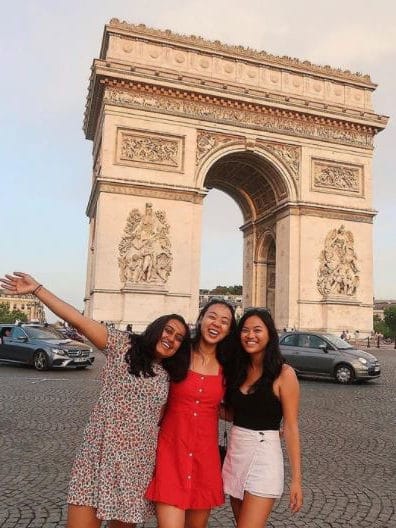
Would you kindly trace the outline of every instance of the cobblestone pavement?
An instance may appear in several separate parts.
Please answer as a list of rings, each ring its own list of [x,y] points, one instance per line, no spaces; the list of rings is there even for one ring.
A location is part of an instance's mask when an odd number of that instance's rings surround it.
[[[293,516],[288,512],[287,493],[276,506],[268,526],[272,528],[308,527],[313,528],[396,528],[396,442],[395,438],[396,410],[396,350],[373,350],[382,363],[383,375],[379,380],[362,385],[340,386],[328,380],[301,380],[302,396],[301,429],[303,452],[305,502],[302,512]],[[0,528],[52,528],[65,526],[66,512],[65,500],[69,473],[75,450],[80,442],[85,421],[99,390],[99,372],[104,360],[98,352],[95,367],[86,370],[37,372],[29,368],[0,365]],[[210,528],[234,526],[229,505],[212,512]],[[146,523],[145,528],[153,528],[156,523]]]

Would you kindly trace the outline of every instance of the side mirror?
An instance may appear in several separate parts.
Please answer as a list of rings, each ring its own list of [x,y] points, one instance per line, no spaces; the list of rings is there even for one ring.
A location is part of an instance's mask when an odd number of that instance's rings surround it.
[[[17,340],[23,342],[27,342],[28,338],[25,336],[19,336],[18,335]]]
[[[328,353],[329,347],[328,349],[328,345],[324,344],[322,345],[319,346],[319,347],[323,352]]]

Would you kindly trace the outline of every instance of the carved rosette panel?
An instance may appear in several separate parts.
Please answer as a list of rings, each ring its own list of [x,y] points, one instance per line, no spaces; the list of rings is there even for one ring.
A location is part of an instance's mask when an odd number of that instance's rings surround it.
[[[117,163],[122,164],[142,165],[148,167],[152,166],[164,170],[174,170],[178,171],[182,170],[183,156],[183,138],[152,133],[145,133],[138,131],[123,129],[119,129],[117,137]]]
[[[221,123],[229,123],[235,125],[294,136],[312,138],[320,140],[344,144],[349,144],[371,149],[373,145],[373,131],[354,129],[347,128],[340,123],[322,123],[308,117],[296,115],[292,116],[276,112],[263,106],[257,109],[242,108],[238,106],[223,105],[221,101],[203,101],[192,95],[190,99],[141,91],[135,88],[129,90],[108,87],[105,91],[104,99],[106,103],[141,109],[148,111],[167,113],[173,115],[180,115],[193,118]]]
[[[358,165],[354,165],[318,160],[313,160],[312,165],[311,188],[316,191],[327,192],[352,195],[363,196],[363,167]]]
[[[257,141],[257,145],[262,147],[271,153],[283,163],[289,170],[293,177],[297,180],[299,179],[300,168],[301,158],[301,148],[297,146],[288,144],[276,143],[260,141]]]
[[[228,135],[198,130],[197,137],[196,162],[196,166],[210,153],[227,144],[232,143],[239,139],[241,139],[236,136]]]
[[[131,285],[162,285],[166,283],[172,270],[172,260],[171,243],[169,237],[170,226],[167,222],[165,212],[161,210],[154,211],[151,203],[146,203],[145,210],[142,214],[138,209],[134,209],[129,213],[123,235],[119,245],[119,255],[118,259],[121,283]]]
[[[324,248],[319,256],[320,264],[318,273],[317,286],[319,291],[324,297],[339,296],[351,297],[355,296],[359,282],[359,270],[357,264],[357,257],[354,248],[354,239],[352,233],[346,230],[343,224],[340,227],[329,232],[325,240]]]

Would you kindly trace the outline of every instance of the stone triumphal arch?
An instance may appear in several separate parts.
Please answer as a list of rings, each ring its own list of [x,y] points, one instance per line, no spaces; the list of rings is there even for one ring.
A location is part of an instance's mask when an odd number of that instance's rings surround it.
[[[139,330],[160,313],[180,312],[191,322],[196,317],[198,305],[202,202],[209,188],[221,189],[235,200],[242,211],[244,246],[243,292],[245,306],[268,306],[274,314],[278,326],[339,331],[346,327],[368,333],[372,327],[372,225],[373,219],[371,169],[374,135],[386,126],[387,118],[373,112],[371,99],[375,86],[367,76],[247,49],[129,24],[114,19],[105,27],[100,56],[93,63],[84,126],[86,137],[93,141],[93,167],[92,190],[87,209],[90,229],[85,312],[96,319],[112,321],[121,326],[132,321]]]

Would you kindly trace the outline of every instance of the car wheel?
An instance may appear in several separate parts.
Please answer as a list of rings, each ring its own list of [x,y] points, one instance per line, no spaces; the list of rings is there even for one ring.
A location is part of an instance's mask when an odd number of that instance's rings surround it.
[[[48,358],[46,354],[43,350],[39,350],[35,352],[33,359],[33,364],[36,370],[43,371],[48,370],[49,366],[49,363]]]
[[[345,384],[351,383],[354,379],[354,372],[352,368],[344,364],[343,364],[336,366],[335,373],[335,378],[338,383]]]

